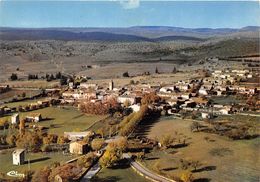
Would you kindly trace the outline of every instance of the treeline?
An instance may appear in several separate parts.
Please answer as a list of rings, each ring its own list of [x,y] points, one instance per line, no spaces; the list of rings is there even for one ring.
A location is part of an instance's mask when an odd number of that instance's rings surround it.
[[[58,136],[54,134],[49,134],[43,133],[39,130],[31,131],[25,131],[25,124],[22,122],[26,122],[22,120],[20,124],[20,131],[22,131],[18,134],[11,134],[7,136],[3,135],[0,135],[0,144],[3,145],[7,145],[10,147],[14,147],[23,148],[29,151],[34,152],[38,152],[42,151],[43,152],[47,152],[52,151],[52,146],[56,144],[57,145],[61,145],[65,144],[69,142],[69,140],[63,136]]]
[[[59,72],[55,74],[47,74],[44,76],[40,76],[37,74],[28,74],[28,75],[27,79],[30,80],[36,80],[40,79],[45,80],[49,82],[55,80],[60,80],[60,84],[63,85],[67,84],[67,80],[69,79],[67,76],[63,75]],[[10,77],[10,80],[13,81],[18,80],[18,75],[16,73],[12,73]]]

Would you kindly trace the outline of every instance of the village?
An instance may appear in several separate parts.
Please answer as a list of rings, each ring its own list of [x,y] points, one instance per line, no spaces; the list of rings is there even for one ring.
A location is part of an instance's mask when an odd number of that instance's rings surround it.
[[[157,172],[154,168],[144,172],[146,162],[138,164],[147,156],[156,148],[163,150],[186,147],[190,140],[185,136],[178,136],[178,140],[170,135],[164,135],[158,138],[147,137],[144,133],[148,126],[161,118],[176,118],[180,120],[190,120],[189,128],[193,132],[212,133],[229,138],[233,140],[253,139],[259,137],[258,128],[259,123],[254,124],[240,121],[232,122],[229,118],[248,116],[246,117],[259,118],[260,103],[259,99],[259,82],[253,80],[259,80],[259,72],[246,69],[225,69],[221,70],[198,70],[196,79],[188,79],[178,80],[174,84],[146,83],[131,81],[124,85],[117,86],[113,80],[109,80],[104,84],[100,85],[93,80],[89,82],[85,76],[78,76],[70,77],[65,85],[53,89],[47,90],[31,99],[25,99],[22,104],[18,101],[3,103],[0,109],[0,122],[1,150],[3,154],[7,151],[8,161],[7,168],[0,172],[3,179],[22,179],[36,181],[47,179],[51,181],[87,181],[94,180],[101,168],[109,168],[126,163],[147,179],[156,181],[192,181],[197,175],[197,168],[201,166],[199,161],[186,161],[180,158],[182,172],[180,176],[175,174],[170,176],[166,173]],[[54,163],[49,167],[34,169],[34,175],[30,167],[37,163],[37,158],[29,160],[33,152],[43,156],[39,161],[49,159],[48,153],[63,156],[59,161],[48,161]],[[65,122],[57,122],[56,115],[63,115],[61,110],[67,110],[78,113],[66,122],[73,122],[72,126],[67,127]],[[101,116],[92,120],[87,126],[84,121],[88,120],[89,115]],[[85,115],[80,125],[72,121],[82,116],[81,112]],[[48,109],[52,109],[52,112],[57,112],[54,117],[48,115]],[[2,86],[1,90],[8,89],[13,89],[8,86]],[[160,75],[159,71],[155,67],[155,75]],[[174,68],[173,76],[179,72]],[[21,171],[19,166],[25,166]],[[13,168],[18,171],[12,172]],[[79,82],[75,80],[85,80]],[[64,115],[64,119],[69,117]]]

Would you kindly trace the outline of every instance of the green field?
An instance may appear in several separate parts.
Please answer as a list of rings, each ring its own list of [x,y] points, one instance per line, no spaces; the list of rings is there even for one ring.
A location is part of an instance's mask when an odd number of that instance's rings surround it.
[[[26,153],[25,156],[25,164],[19,166],[17,165],[13,165],[12,162],[12,151],[14,150],[5,150],[3,153],[3,150],[0,154],[0,162],[1,166],[0,168],[0,172],[5,173],[6,173],[13,170],[16,171],[18,171],[18,173],[23,173],[23,171],[31,169],[32,170],[37,170],[45,166],[51,165],[52,163],[57,162],[61,162],[61,163],[69,160],[76,156],[69,154],[64,155],[62,152],[41,153]],[[30,162],[29,164],[28,160],[29,158]]]
[[[38,125],[50,128],[47,132],[55,134],[63,135],[64,132],[77,131],[83,131],[87,129],[90,125],[99,120],[104,118],[105,116],[92,115],[88,115],[84,114],[80,111],[73,107],[63,107],[65,108],[57,107],[48,107],[46,108],[40,109],[35,111],[25,112],[21,112],[20,114],[20,118],[24,118],[31,113],[41,113],[42,117],[44,120],[34,125]],[[6,117],[1,118],[10,120],[10,116]]]
[[[131,167],[125,167],[127,168],[113,169],[109,169],[105,168],[100,171],[91,181],[92,182],[133,182],[131,181],[138,182],[149,182],[145,178],[136,173]]]

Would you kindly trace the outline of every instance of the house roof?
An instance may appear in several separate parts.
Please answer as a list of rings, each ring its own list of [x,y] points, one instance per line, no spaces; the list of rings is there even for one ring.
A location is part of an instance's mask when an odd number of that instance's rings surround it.
[[[28,117],[40,117],[41,115],[41,113],[30,113],[30,114],[26,116]]]
[[[13,151],[13,154],[17,154],[18,155],[25,151],[25,149],[17,149]]]

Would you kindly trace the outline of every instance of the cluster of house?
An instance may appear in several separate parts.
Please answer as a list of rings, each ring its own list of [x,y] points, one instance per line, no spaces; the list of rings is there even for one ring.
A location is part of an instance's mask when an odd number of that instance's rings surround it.
[[[228,105],[210,105],[209,100],[211,96],[224,96],[228,94],[235,94],[237,93],[251,95],[255,94],[259,91],[259,87],[246,86],[236,85],[232,83],[238,78],[251,78],[255,75],[248,70],[215,70],[211,77],[207,77],[203,79],[185,81],[181,80],[172,85],[166,85],[154,84],[156,85],[147,84],[129,85],[119,88],[115,88],[113,81],[110,81],[107,88],[100,87],[96,84],[85,82],[87,83],[82,83],[75,89],[70,89],[62,93],[63,102],[70,103],[78,103],[83,100],[87,100],[93,102],[102,102],[112,97],[117,98],[118,103],[123,103],[128,102],[133,111],[137,112],[140,108],[141,97],[146,93],[156,92],[158,95],[166,101],[166,102],[154,106],[160,109],[167,109],[168,114],[173,114],[182,110],[192,111],[200,109],[202,118],[207,118],[211,116],[211,113],[218,114],[229,114],[232,110],[232,106]],[[228,80],[231,84],[226,84]]]

